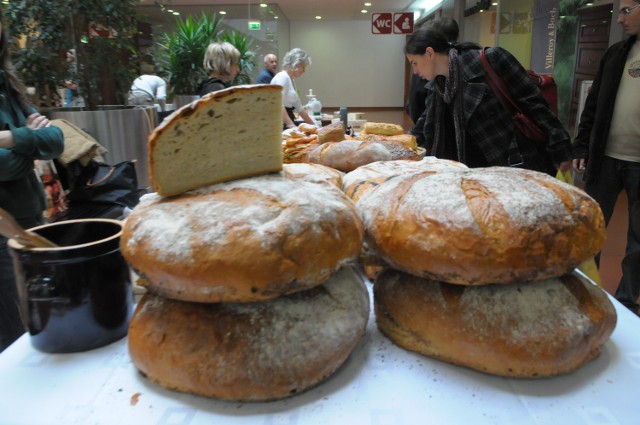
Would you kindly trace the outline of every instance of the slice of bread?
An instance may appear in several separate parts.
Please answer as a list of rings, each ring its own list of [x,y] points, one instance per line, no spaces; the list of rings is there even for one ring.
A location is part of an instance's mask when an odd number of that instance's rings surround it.
[[[281,116],[282,102],[281,87],[276,85],[247,85],[234,87],[209,94],[194,102],[181,108],[165,119],[149,137],[149,157],[150,181],[153,190],[163,196],[170,196],[215,183],[282,170],[282,155],[281,142],[282,120]]]

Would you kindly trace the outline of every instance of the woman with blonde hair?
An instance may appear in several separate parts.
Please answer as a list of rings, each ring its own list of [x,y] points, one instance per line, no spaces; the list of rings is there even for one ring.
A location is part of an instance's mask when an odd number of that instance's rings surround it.
[[[198,87],[198,95],[202,96],[206,94],[226,88],[228,83],[232,81],[236,77],[240,70],[239,66],[240,56],[238,49],[228,42],[214,42],[209,45],[205,53],[203,64],[205,69],[208,74],[208,78],[200,83]]]
[[[294,118],[294,109],[298,112],[300,117],[307,123],[314,125],[315,124],[304,109],[295,87],[294,78],[300,77],[311,63],[311,59],[305,51],[299,48],[294,48],[285,55],[282,64],[282,71],[276,74],[271,81],[271,84],[279,85],[283,87],[283,104],[282,115],[285,128],[291,128],[295,127]]]

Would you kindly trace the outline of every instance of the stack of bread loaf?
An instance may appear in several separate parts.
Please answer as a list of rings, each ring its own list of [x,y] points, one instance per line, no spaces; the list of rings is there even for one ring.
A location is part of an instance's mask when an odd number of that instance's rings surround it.
[[[605,236],[604,219],[598,204],[581,190],[540,173],[521,169],[497,167],[472,169],[461,167],[443,167],[439,170],[393,172],[386,163],[384,171],[356,178],[349,173],[343,177],[343,186],[356,203],[365,226],[365,247],[386,268],[376,276],[374,287],[374,304],[378,328],[399,346],[432,357],[488,373],[511,377],[547,377],[571,372],[596,356],[615,328],[616,320],[615,309],[604,291],[573,272],[577,266],[601,250]]]
[[[243,86],[213,93],[169,116],[149,138],[153,193],[145,196],[127,219],[121,240],[121,251],[147,289],[132,318],[129,331],[129,351],[135,367],[154,382],[171,389],[228,400],[255,401],[281,399],[304,391],[326,380],[346,360],[364,333],[369,315],[369,296],[363,282],[349,266],[359,255],[363,234],[363,225],[352,201],[339,189],[341,173],[319,165],[294,164],[282,169],[280,129],[281,92],[279,86]],[[200,170],[198,176],[185,169],[192,167]],[[189,181],[183,182],[183,171],[189,175]]]

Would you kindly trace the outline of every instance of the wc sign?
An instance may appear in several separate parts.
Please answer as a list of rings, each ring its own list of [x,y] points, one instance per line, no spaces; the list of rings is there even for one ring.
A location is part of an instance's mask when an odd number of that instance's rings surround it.
[[[409,34],[413,33],[414,20],[413,13],[409,12],[410,13],[372,13],[372,34]]]

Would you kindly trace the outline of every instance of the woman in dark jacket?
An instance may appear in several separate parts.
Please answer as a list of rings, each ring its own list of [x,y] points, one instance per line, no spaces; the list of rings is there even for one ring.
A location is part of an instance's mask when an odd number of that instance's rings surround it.
[[[60,129],[51,125],[47,118],[37,113],[27,100],[25,86],[16,75],[10,58],[6,32],[2,26],[0,9],[0,201],[0,207],[10,213],[23,227],[28,228],[42,223],[44,210],[46,205],[44,191],[34,172],[34,159],[53,159],[63,152],[63,135]],[[11,260],[6,247],[7,238],[0,236],[0,352],[8,346],[25,331],[19,315],[17,290]]]
[[[570,137],[540,92],[517,59],[504,49],[494,48],[487,49],[486,54],[489,63],[510,89],[511,94],[521,108],[548,136],[548,141],[544,147],[521,136],[516,130],[509,115],[500,104],[486,80],[486,75],[480,59],[480,47],[471,43],[449,43],[441,32],[424,27],[415,32],[406,44],[405,53],[415,73],[427,80],[425,110],[412,131],[429,155],[459,161],[471,167],[498,166],[518,166],[555,175],[558,167],[565,171],[570,168],[571,148]]]

